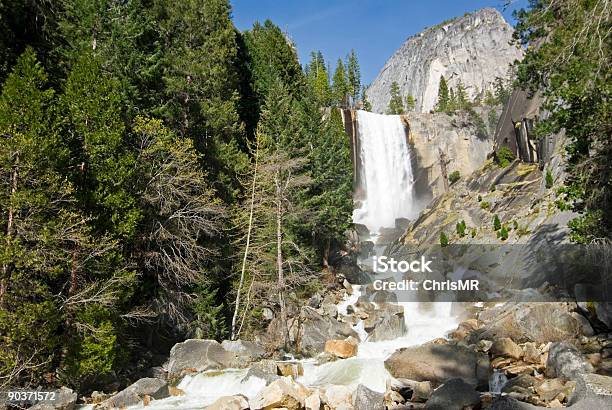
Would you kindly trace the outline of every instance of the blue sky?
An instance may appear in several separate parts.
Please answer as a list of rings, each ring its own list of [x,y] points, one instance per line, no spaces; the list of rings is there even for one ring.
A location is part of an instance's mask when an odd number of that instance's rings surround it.
[[[363,83],[367,84],[374,79],[385,62],[400,45],[410,36],[447,19],[485,7],[494,7],[501,11],[506,19],[512,24],[512,10],[526,6],[528,0],[514,0],[508,10],[503,10],[504,0],[327,0],[232,0],[234,24],[241,30],[249,29],[255,21],[263,22],[268,18],[287,32],[296,44],[301,62],[306,63],[312,50],[321,50],[326,58],[333,66],[339,57],[343,58],[353,47],[356,51],[360,62]]]

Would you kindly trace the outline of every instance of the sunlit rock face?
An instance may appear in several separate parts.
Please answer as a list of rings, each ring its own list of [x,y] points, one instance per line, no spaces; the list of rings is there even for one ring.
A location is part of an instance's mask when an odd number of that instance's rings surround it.
[[[522,57],[522,50],[516,46],[511,44],[513,29],[496,9],[486,8],[425,30],[407,40],[390,58],[367,90],[367,95],[374,112],[382,113],[386,111],[390,98],[390,86],[395,80],[399,85],[402,96],[412,95],[416,100],[416,111],[429,112],[436,104],[440,77],[444,76],[450,87],[456,88],[460,79],[466,88],[468,95],[472,98],[491,88],[496,77],[507,77],[510,63]]]

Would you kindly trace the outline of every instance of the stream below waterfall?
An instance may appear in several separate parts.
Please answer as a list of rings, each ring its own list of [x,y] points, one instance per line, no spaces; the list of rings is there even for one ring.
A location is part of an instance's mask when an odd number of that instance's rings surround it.
[[[366,226],[371,234],[359,239],[373,241],[375,253],[381,255],[385,247],[376,243],[381,228],[395,228],[397,218],[413,219],[419,211],[414,195],[411,151],[404,126],[399,116],[375,114],[358,110],[357,117],[359,140],[359,186],[356,193],[353,221]],[[391,377],[385,368],[383,361],[400,348],[418,345],[442,337],[457,327],[458,321],[451,313],[451,302],[430,303],[425,310],[418,302],[402,302],[406,334],[392,340],[372,342],[366,339],[368,335],[361,320],[352,326],[360,338],[357,356],[320,364],[314,359],[301,360],[304,372],[296,380],[309,388],[333,385],[343,385],[356,388],[360,383],[377,392],[385,392],[386,380]],[[211,371],[185,376],[177,386],[186,395],[151,401],[146,409],[199,409],[214,402],[219,397],[241,394],[252,400],[266,385],[266,381],[254,376],[244,379],[249,369],[226,369],[221,371]],[[352,292],[348,292],[337,306],[339,314],[346,315],[348,307],[357,303],[363,292],[361,286],[352,284]],[[360,266],[369,266],[373,254],[359,261]],[[146,407],[142,405],[129,407],[134,409]]]
[[[376,342],[360,341],[357,356],[317,365],[315,358],[298,361],[303,365],[304,373],[296,380],[308,387],[320,387],[330,385],[343,385],[355,388],[360,384],[379,392],[384,392],[387,379],[391,377],[384,365],[384,360],[399,348],[417,345],[444,336],[458,325],[457,320],[451,314],[451,304],[446,302],[433,303],[434,308],[427,312],[419,312],[416,301],[400,303],[404,308],[407,333],[401,337],[392,340]],[[186,394],[159,400],[152,400],[148,406],[139,405],[130,407],[128,409],[200,409],[204,406],[211,404],[220,397],[241,394],[252,400],[266,385],[264,380],[254,376],[244,379],[249,369],[227,369],[220,371],[211,371],[185,376],[177,386]],[[357,302],[362,293],[359,285],[353,285],[352,295],[347,294],[343,300],[337,305],[339,313],[346,313],[347,308]],[[367,335],[363,329],[362,321],[353,326],[361,338]]]

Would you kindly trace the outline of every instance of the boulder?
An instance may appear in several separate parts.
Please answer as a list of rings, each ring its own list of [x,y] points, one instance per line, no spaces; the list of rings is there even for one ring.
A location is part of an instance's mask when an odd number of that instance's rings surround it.
[[[249,402],[250,408],[254,410],[280,408],[284,408],[288,410],[298,410],[304,408],[306,398],[310,396],[311,392],[307,388],[296,382],[284,379],[280,379],[275,381],[260,391],[254,399]]]
[[[318,313],[315,309],[305,306],[301,308],[300,317],[300,325],[297,337],[297,349],[299,353],[310,356],[314,356],[324,350],[326,341],[337,339],[344,339],[350,336],[357,338],[359,337],[349,324],[340,322],[331,317]]]
[[[479,320],[484,321],[484,327],[479,330],[481,339],[493,340],[508,337],[519,343],[527,342],[546,343],[550,341],[561,341],[577,339],[582,335],[582,325],[571,313],[572,307],[567,303],[556,302],[558,303],[513,303],[494,308],[488,309],[480,313]]]
[[[78,398],[77,393],[70,389],[66,387],[61,387],[56,393],[55,400],[51,401],[41,402],[29,408],[31,409],[38,410],[74,410],[76,407],[76,403]]]
[[[510,338],[502,338],[494,341],[491,347],[490,352],[492,358],[503,357],[508,357],[519,360],[523,354],[523,350]]]
[[[241,361],[245,361],[249,363],[259,360],[265,357],[266,355],[265,349],[261,346],[255,343],[248,341],[238,340],[232,341],[228,340],[224,340],[221,345],[225,350],[232,353],[238,357]]]
[[[128,407],[139,403],[147,398],[162,399],[167,397],[170,395],[167,382],[161,379],[149,378],[144,378],[137,381],[122,391],[102,402],[97,408],[100,409],[108,409]]]
[[[490,406],[487,410],[541,410],[541,408],[528,403],[521,402],[509,396],[502,396],[494,399]]]
[[[509,380],[505,384],[502,389],[503,394],[504,393],[518,392],[521,393],[528,392],[531,387],[537,386],[542,382],[530,375],[526,374],[521,374],[516,377]]]
[[[612,408],[612,377],[594,374],[582,374],[577,377],[575,390],[569,400],[570,408],[583,410],[608,409]]]
[[[430,397],[433,390],[431,382],[427,381],[419,382],[413,380],[388,378],[387,382],[387,389],[390,390],[396,391],[401,394],[404,398],[413,402],[426,402]]]
[[[569,380],[576,380],[579,375],[593,372],[593,368],[591,364],[587,362],[574,346],[561,342],[556,342],[551,345],[548,351],[548,355],[546,373],[547,376],[552,378],[557,377]]]
[[[453,378],[461,378],[472,385],[487,385],[489,375],[489,361],[487,356],[481,353],[477,353],[464,346],[444,344],[439,345],[430,343],[424,345],[400,349],[393,353],[385,362],[385,367],[393,377],[419,381],[430,381],[437,386]]]
[[[541,363],[541,354],[534,342],[526,342],[523,347],[523,361],[527,363],[533,364],[537,364]]]
[[[303,365],[299,362],[275,362],[278,370],[278,375],[286,377],[292,377],[295,379],[300,376],[304,373]]]
[[[535,391],[544,402],[550,402],[554,400],[562,392],[564,397],[569,397],[572,393],[575,386],[575,382],[570,381],[566,382],[560,379],[557,378],[553,379],[547,379],[542,382],[535,387]]]
[[[313,391],[305,400],[305,410],[320,410],[321,406],[321,402],[320,395],[318,390]]]
[[[400,311],[393,311],[389,309],[385,309],[374,327],[374,330],[368,335],[368,341],[377,342],[375,341],[393,340],[406,334],[406,329],[404,317],[403,307]],[[388,306],[395,306],[397,305],[384,304]]]
[[[321,398],[322,404],[326,405],[332,410],[353,410],[352,397],[351,391],[349,387],[341,385],[332,385],[327,387],[322,391]]]
[[[355,409],[359,410],[363,409],[374,410],[384,410],[384,394],[372,390],[361,384],[357,388],[352,395],[352,404]]]
[[[471,384],[467,383],[461,379],[456,378],[449,380],[440,387],[435,390],[426,404],[426,409],[431,410],[462,410],[467,407],[472,408],[480,404],[480,395]]]
[[[201,371],[221,369],[231,367],[235,362],[236,356],[232,353],[227,351],[217,342],[213,340],[189,339],[181,343],[174,345],[170,352],[170,356],[168,364],[168,372],[170,377],[180,377],[187,371]]]
[[[241,395],[236,395],[234,396],[225,396],[218,399],[210,405],[204,408],[204,410],[245,410],[249,409],[249,404],[245,396]]]
[[[273,360],[265,359],[258,362],[252,364],[243,380],[244,381],[251,377],[256,377],[261,379],[265,381],[267,385],[278,379],[279,379],[277,363]]]
[[[356,356],[358,349],[358,345],[356,339],[349,338],[345,340],[328,340],[325,344],[325,352],[330,353],[338,357],[343,359],[351,357]]]
[[[469,319],[463,322],[458,325],[457,329],[453,331],[450,335],[450,337],[456,340],[462,340],[464,339],[481,326],[480,322],[476,319]]]

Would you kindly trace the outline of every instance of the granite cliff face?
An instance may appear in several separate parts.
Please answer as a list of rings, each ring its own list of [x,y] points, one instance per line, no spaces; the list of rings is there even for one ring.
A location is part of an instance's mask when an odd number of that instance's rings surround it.
[[[430,28],[408,39],[385,64],[380,73],[366,91],[374,112],[383,113],[387,108],[390,97],[390,86],[394,81],[399,84],[402,96],[411,95],[416,99],[416,112],[429,112],[436,104],[440,77],[444,76],[451,87],[455,87],[461,79],[471,99],[491,87],[496,77],[507,77],[509,64],[522,57],[522,50],[511,44],[513,30],[496,9],[486,8]]]

